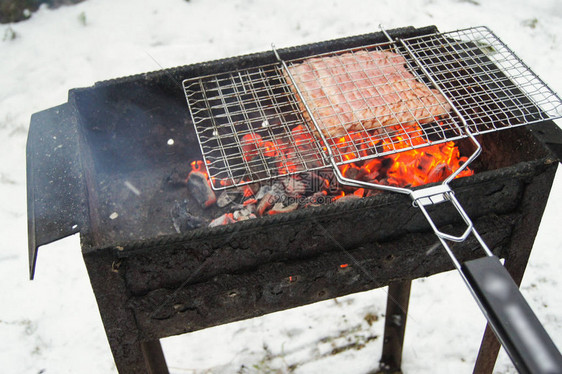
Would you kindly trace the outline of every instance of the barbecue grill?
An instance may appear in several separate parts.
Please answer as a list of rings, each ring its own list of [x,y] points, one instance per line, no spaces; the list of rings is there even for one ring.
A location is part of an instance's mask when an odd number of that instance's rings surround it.
[[[520,282],[550,186],[558,157],[542,144],[560,143],[559,129],[547,119],[559,117],[560,99],[487,29],[480,28],[440,34],[432,27],[401,29],[183,67],[101,83],[91,88],[71,90],[68,103],[33,116],[28,143],[28,177],[30,269],[33,276],[38,246],[76,232],[81,232],[82,250],[117,366],[122,372],[143,370],[145,357],[149,368],[163,368],[159,338],[249,317],[443,271],[452,267],[440,253],[426,256],[418,249],[435,245],[423,215],[401,195],[384,194],[342,204],[334,204],[212,228],[199,228],[177,234],[169,213],[178,201],[185,201],[192,213],[202,216],[216,214],[217,208],[203,209],[192,203],[184,187],[169,181],[192,161],[203,158],[215,190],[249,184],[304,170],[332,168],[342,183],[407,193],[425,213],[435,201],[452,201],[460,212],[434,211],[430,221],[441,240],[455,239],[453,260],[489,314],[500,310],[491,298],[478,272],[502,274],[501,282],[508,282],[502,267],[485,268],[492,253],[506,259],[506,265]],[[317,116],[301,97],[290,68],[313,58],[329,58],[362,51],[390,51],[406,56],[408,69],[418,82],[435,87],[453,109],[436,122],[420,121],[421,133],[395,123],[375,133],[363,128],[346,133],[345,147],[334,146],[316,120]],[[453,180],[454,175],[440,185],[417,190],[352,181],[337,172],[339,166],[454,139],[472,153],[463,169],[482,151],[484,159],[474,161],[480,170],[472,177]],[[304,144],[287,163],[273,169],[266,150],[255,149],[253,157],[244,157],[243,135],[257,136],[276,145],[294,147],[294,125],[307,124]],[[509,320],[501,316],[489,318],[521,370],[537,364],[515,339],[513,329],[500,323]],[[407,140],[386,150],[377,145],[394,133],[408,134]],[[540,336],[552,358],[558,351],[547,336]],[[538,122],[535,132],[517,126]],[[333,272],[344,262],[352,264],[345,272]],[[461,235],[445,234],[436,229],[446,227]],[[478,245],[483,246],[488,256],[470,263],[482,255]],[[500,128],[510,129],[499,137],[495,131]],[[358,156],[367,144],[371,152]],[[532,321],[536,331],[543,331],[537,321]],[[177,83],[184,79],[184,93]],[[493,348],[483,355],[495,356]],[[367,132],[367,139],[354,136]],[[191,111],[186,110],[184,94]]]

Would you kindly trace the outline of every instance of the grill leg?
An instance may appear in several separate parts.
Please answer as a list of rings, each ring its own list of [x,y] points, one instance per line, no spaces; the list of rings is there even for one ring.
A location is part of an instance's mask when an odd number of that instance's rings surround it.
[[[167,374],[169,373],[161,345],[159,339],[154,341],[146,342],[141,343],[141,349],[144,357],[147,370],[149,374]]]
[[[382,356],[380,362],[380,366],[379,373],[401,373],[401,365],[406,323],[409,301],[411,285],[411,280],[394,282],[389,284],[387,302]]]
[[[496,362],[500,347],[500,344],[495,335],[488,324],[487,324],[474,368],[473,373],[476,374],[481,374],[492,373]]]
[[[128,291],[123,277],[120,273],[120,267],[110,251],[105,252],[96,252],[85,254],[84,259],[97,302],[101,317],[118,372],[122,374],[167,374],[168,370],[159,340],[144,342],[139,341],[140,332],[133,313],[127,302]]]

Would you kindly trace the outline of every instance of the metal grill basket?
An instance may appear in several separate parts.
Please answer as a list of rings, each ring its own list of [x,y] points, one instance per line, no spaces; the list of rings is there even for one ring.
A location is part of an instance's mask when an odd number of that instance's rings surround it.
[[[561,99],[486,27],[479,27],[445,33],[438,33],[300,58],[269,65],[188,79],[182,83],[208,172],[216,189],[265,180],[279,176],[332,166],[332,161],[337,165],[364,160],[484,133],[561,117],[562,105]],[[380,103],[380,110],[393,121],[377,120],[377,108],[361,89],[342,92],[334,83],[317,80],[324,90],[340,90],[335,99],[328,94],[325,106],[307,107],[310,102],[293,82],[302,78],[295,75],[296,67],[315,61],[323,61],[352,57],[342,61],[338,84],[356,87],[366,81],[384,94],[389,84],[379,81],[389,73],[400,76],[404,88],[397,95],[407,94],[421,84],[427,87],[432,100],[411,102],[408,107]],[[383,64],[383,68],[369,68],[372,61],[356,62],[352,56],[375,51],[387,51],[402,57]],[[372,114],[368,122],[378,122],[374,128],[365,126],[355,108],[370,106]],[[441,94],[450,105],[450,110],[434,118],[435,108],[444,104]],[[319,121],[325,120],[318,112],[328,112],[328,122],[338,129],[330,132]],[[260,147],[253,147],[258,138]]]

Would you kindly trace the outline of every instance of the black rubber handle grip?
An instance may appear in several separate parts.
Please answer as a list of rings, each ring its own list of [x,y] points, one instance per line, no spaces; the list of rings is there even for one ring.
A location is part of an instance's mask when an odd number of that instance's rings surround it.
[[[505,268],[496,256],[489,256],[469,261],[463,264],[463,271],[475,293],[492,328],[517,369],[521,373],[562,373],[562,356],[538,319],[520,292],[518,288]]]

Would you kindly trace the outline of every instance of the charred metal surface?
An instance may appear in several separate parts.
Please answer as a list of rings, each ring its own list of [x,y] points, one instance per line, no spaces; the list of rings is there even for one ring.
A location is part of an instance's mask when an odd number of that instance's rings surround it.
[[[98,253],[84,254],[84,259],[106,333],[118,371],[122,373],[147,373],[144,356],[139,335],[138,325],[135,320],[134,311],[128,307],[127,300],[130,294],[119,271],[121,264],[110,253]]]
[[[428,226],[423,216],[403,195],[384,194],[343,204],[334,204],[256,220],[238,223],[225,227],[198,230],[203,237],[189,237],[184,240],[171,239],[162,243],[155,242],[132,255],[128,250],[116,251],[117,256],[126,257],[127,270],[125,277],[133,294],[142,294],[152,289],[173,287],[189,279],[189,283],[202,282],[224,272],[231,273],[253,268],[267,262],[303,259],[327,252],[338,251],[340,247],[355,248],[369,242],[384,241],[407,234],[428,231]],[[453,183],[456,194],[470,216],[474,219],[487,214],[504,214],[518,209],[526,180],[546,166],[543,162],[525,164],[490,174],[484,173]],[[436,211],[434,215],[437,224],[458,222],[458,215],[451,210]],[[330,234],[330,238],[317,224],[322,224]],[[205,264],[205,271],[195,271]]]
[[[557,126],[551,126],[550,123],[546,123],[542,124],[538,124],[534,126],[530,127],[529,131],[531,132],[536,139],[546,145],[550,150],[558,159],[558,160],[562,160],[562,129]]]
[[[421,277],[452,269],[451,260],[436,246],[437,240],[431,232],[406,235],[402,239],[386,242],[370,242],[358,247],[322,253],[304,260],[273,261],[238,273],[234,272],[217,275],[206,281],[190,285],[183,284],[173,288],[157,288],[141,296],[131,296],[128,307],[135,311],[136,320],[143,335],[143,339],[153,339],[159,337],[184,333],[294,307],[383,286],[390,282]],[[516,216],[494,217],[481,217],[476,223],[484,238],[499,255],[505,255],[504,246],[508,244]],[[473,240],[454,246],[462,260],[483,256]],[[328,229],[318,222],[319,230]],[[127,272],[126,259],[125,266],[119,270]],[[201,272],[208,270],[204,265]]]

